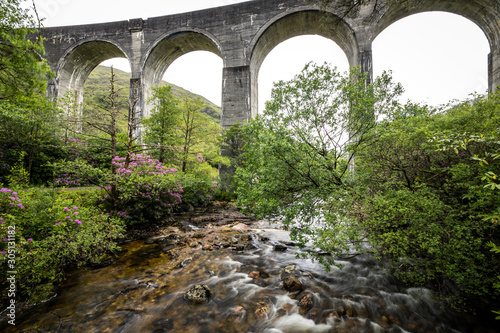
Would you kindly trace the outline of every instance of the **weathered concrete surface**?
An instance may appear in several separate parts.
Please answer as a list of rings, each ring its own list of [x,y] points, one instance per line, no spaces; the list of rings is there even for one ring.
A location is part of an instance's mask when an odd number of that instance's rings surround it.
[[[169,65],[179,57],[191,51],[204,50],[215,53],[223,59],[222,106],[221,126],[228,127],[234,123],[248,120],[257,113],[257,80],[260,67],[267,54],[278,44],[291,37],[307,34],[317,34],[333,40],[343,49],[351,66],[359,66],[371,75],[373,65],[371,49],[372,42],[382,31],[396,21],[409,15],[426,11],[444,11],[461,15],[476,23],[483,31],[490,44],[491,53],[488,58],[490,91],[500,85],[500,0],[424,0],[412,8],[384,7],[374,14],[373,9],[374,0],[360,11],[357,17],[346,17],[340,8],[333,8],[325,12],[314,6],[308,5],[306,0],[255,0],[233,5],[181,14],[100,24],[47,28],[43,30],[48,62],[57,75],[55,80],[49,83],[48,94],[54,96],[61,96],[69,90],[75,92],[81,102],[83,85],[91,71],[102,61],[116,57],[126,58],[130,61],[133,82],[139,85],[139,96],[138,111],[145,116],[149,115],[147,100],[151,94],[151,88],[158,84]]]

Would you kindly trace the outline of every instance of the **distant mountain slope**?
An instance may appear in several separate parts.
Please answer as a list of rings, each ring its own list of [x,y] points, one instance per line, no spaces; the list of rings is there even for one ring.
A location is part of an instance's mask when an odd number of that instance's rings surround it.
[[[84,99],[88,101],[87,97],[90,93],[90,91],[97,91],[101,92],[109,90],[110,71],[110,67],[99,66],[94,69],[85,83],[84,94]],[[207,105],[203,111],[205,113],[215,120],[213,121],[219,124],[220,122],[221,109],[213,103],[204,97],[190,92],[178,86],[163,81],[161,85],[171,85],[174,96],[181,98],[186,95],[193,98],[200,97],[205,103]],[[124,99],[121,104],[127,104],[126,101],[128,98],[130,86],[130,80],[131,74],[114,68],[116,85],[116,89],[119,93],[120,99]]]

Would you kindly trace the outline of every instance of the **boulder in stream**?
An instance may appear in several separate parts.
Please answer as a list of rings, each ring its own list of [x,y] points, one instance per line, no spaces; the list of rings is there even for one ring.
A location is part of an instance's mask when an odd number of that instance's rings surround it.
[[[302,314],[306,312],[312,308],[314,304],[314,300],[312,295],[311,294],[307,294],[303,296],[302,296],[300,300],[298,305],[301,313]]]
[[[211,296],[211,292],[208,286],[206,285],[193,285],[184,295],[184,299],[191,301],[191,302],[199,304],[208,302]]]
[[[282,279],[283,284],[283,288],[289,292],[293,292],[300,291],[304,289],[303,285],[300,280],[297,277],[289,275],[288,276],[284,276]]]

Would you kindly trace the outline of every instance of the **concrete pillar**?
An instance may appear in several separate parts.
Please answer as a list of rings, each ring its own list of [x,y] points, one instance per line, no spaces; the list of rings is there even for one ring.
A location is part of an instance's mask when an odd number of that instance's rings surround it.
[[[500,51],[497,47],[493,47],[493,51],[488,55],[488,89],[490,93],[492,93],[500,89]]]
[[[369,84],[373,82],[373,58],[372,54],[371,45],[370,43],[369,50],[362,51],[359,53],[358,60],[358,66],[360,66],[361,70],[363,73],[367,73],[367,82],[365,83]]]
[[[55,80],[48,80],[47,85],[46,91],[46,95],[47,99],[51,101],[55,101],[57,97],[58,92],[57,89],[57,84]]]
[[[237,122],[243,123],[251,119],[251,91],[252,86],[251,82],[252,74],[251,76],[250,66],[240,66],[236,67],[226,67],[223,69],[222,98],[222,105],[221,126],[226,129]]]

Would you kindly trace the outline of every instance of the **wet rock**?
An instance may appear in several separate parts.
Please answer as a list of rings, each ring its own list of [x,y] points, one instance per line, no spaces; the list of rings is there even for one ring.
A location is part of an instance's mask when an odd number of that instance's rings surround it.
[[[239,240],[238,238],[233,236],[234,237],[231,237],[227,240],[229,243],[236,244],[240,241]]]
[[[354,308],[351,304],[347,304],[345,308],[345,312],[346,316],[350,317],[354,317],[356,313],[355,309]]]
[[[270,311],[270,307],[267,303],[263,302],[259,302],[258,305],[257,310],[256,308],[255,313],[259,316],[263,317],[268,315]]]
[[[205,238],[205,234],[201,233],[195,233],[193,236],[193,238],[202,239],[200,238]]]
[[[212,251],[213,249],[213,245],[208,243],[206,245],[205,243],[202,247],[202,250],[207,251]]]
[[[91,267],[94,268],[101,268],[106,267],[112,264],[113,263],[113,259],[110,255],[106,254],[105,254],[98,259],[90,264]]]
[[[183,298],[192,302],[195,303],[199,304],[208,302],[211,296],[211,292],[208,286],[206,285],[194,285],[184,294]]]
[[[270,274],[264,271],[260,271],[259,274],[260,274],[260,278],[262,279],[266,279],[270,277]]]
[[[234,247],[234,250],[237,251],[242,251],[246,248],[245,247],[244,245],[238,245]]]
[[[162,238],[157,238],[155,241],[156,243],[160,245],[169,244],[175,244],[175,242],[174,242],[170,239],[166,237],[160,237]]]
[[[246,312],[243,306],[234,306],[234,307],[228,310],[228,314],[233,316],[237,316],[242,317],[244,316]]]
[[[278,252],[282,252],[287,250],[288,248],[288,247],[280,243],[278,243],[274,245],[274,250]]]
[[[299,304],[298,304],[300,311],[302,314],[306,312],[312,308],[314,303],[313,296],[309,294],[305,294],[299,301]]]
[[[192,258],[188,258],[184,260],[175,266],[176,269],[187,267],[192,262]]]
[[[296,268],[296,265],[290,265],[286,266],[283,270],[283,272],[287,274],[291,274],[295,272]]]
[[[307,318],[309,319],[316,320],[314,319],[318,318],[318,310],[312,310],[307,314]]]
[[[236,224],[230,229],[235,230],[248,230],[251,228],[245,224],[241,223],[238,223]]]
[[[166,253],[175,248],[175,245],[171,244],[166,245],[168,246],[163,247],[162,251],[165,253]]]
[[[292,292],[304,290],[303,285],[299,279],[293,276],[286,276],[282,278],[283,286],[283,288],[289,292]]]
[[[291,304],[287,304],[289,303],[285,304],[281,307],[281,310],[285,311],[283,312],[289,313],[293,311],[294,306]]]
[[[339,306],[341,307],[338,307],[335,311],[339,317],[347,316],[346,315],[346,308],[345,310],[344,306]]]
[[[390,315],[388,318],[390,323],[398,325],[401,325],[400,319],[393,315]]]
[[[241,235],[240,239],[242,239],[240,240],[244,242],[248,242],[252,241],[252,239],[251,235],[247,234],[243,234],[244,235]]]
[[[144,242],[144,243],[150,245],[148,244],[153,244],[155,243],[155,239],[149,238],[150,239],[146,239]]]
[[[180,255],[178,251],[171,250],[165,253],[167,254],[169,259],[172,260],[173,260],[177,259]]]
[[[167,235],[165,238],[165,239],[172,240],[177,240],[181,238],[181,236],[177,234],[169,234],[171,235]]]
[[[260,277],[260,273],[255,271],[251,272],[247,275],[251,278],[255,279]]]

